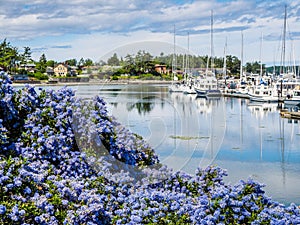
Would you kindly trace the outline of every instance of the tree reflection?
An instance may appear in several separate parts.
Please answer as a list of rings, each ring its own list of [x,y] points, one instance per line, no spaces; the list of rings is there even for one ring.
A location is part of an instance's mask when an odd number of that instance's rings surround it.
[[[155,105],[153,101],[155,98],[155,96],[148,96],[135,103],[127,103],[127,108],[128,112],[132,111],[133,109],[137,109],[137,111],[140,115],[142,114],[146,115],[144,114],[151,112],[153,110],[154,106]]]

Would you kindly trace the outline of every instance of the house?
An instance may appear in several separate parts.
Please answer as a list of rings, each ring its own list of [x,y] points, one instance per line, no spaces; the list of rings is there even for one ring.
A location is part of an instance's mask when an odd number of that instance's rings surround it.
[[[82,67],[82,74],[97,75],[99,74],[100,66],[86,66]]]
[[[71,67],[68,65],[61,63],[57,65],[53,68],[55,76],[61,77],[72,76],[76,76],[76,69]]]
[[[115,72],[122,68],[122,66],[117,66],[103,65],[101,69],[101,72],[106,73]]]
[[[156,64],[155,67],[155,71],[161,74],[167,74],[168,72],[166,68],[166,65],[162,65]]]
[[[54,75],[54,71],[53,67],[48,66],[46,69],[46,74],[49,76],[53,76]]]
[[[54,72],[55,76],[59,76],[62,77],[67,76],[68,72],[68,66],[64,64],[61,63],[61,64],[56,65],[54,68]]]
[[[27,63],[25,64],[20,64],[19,69],[21,69],[31,73],[34,73],[36,71],[36,67],[35,69],[36,65],[33,63]]]

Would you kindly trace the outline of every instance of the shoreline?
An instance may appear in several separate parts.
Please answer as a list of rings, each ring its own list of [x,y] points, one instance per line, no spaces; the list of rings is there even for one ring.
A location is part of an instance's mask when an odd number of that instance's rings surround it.
[[[172,83],[172,81],[162,80],[91,80],[88,82],[65,82],[49,83],[45,82],[37,83],[26,82],[18,83],[12,83],[13,86],[23,86],[27,84],[34,86],[69,86],[88,85],[119,85],[127,85],[134,84],[132,85],[141,84],[164,84],[168,85]]]

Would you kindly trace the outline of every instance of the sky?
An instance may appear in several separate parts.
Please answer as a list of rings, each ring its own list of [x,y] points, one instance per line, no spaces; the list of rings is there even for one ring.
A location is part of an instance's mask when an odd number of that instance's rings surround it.
[[[31,48],[33,59],[37,61],[44,52],[48,60],[52,59],[59,62],[69,59],[91,58],[95,63],[101,60],[105,61],[115,53],[120,57],[129,54],[135,54],[139,50],[144,50],[155,56],[162,52],[166,55],[174,52],[174,36],[175,38],[175,52],[180,53],[184,51],[197,55],[211,55],[223,58],[224,53],[240,58],[243,51],[243,62],[261,61],[268,65],[280,64],[283,43],[282,45],[285,4],[287,8],[287,24],[285,56],[285,64],[300,63],[300,1],[280,0],[209,0],[185,0],[112,0],[108,1],[98,0],[74,0],[70,1],[60,0],[8,0],[0,0],[0,41],[6,39],[21,52],[27,46]],[[213,11],[213,37],[211,45],[211,17]]]

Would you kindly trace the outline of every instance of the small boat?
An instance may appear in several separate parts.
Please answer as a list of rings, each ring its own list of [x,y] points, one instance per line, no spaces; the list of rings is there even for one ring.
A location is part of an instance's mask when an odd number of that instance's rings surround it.
[[[195,89],[193,85],[187,86],[189,85],[185,86],[184,85],[183,93],[186,94],[197,94],[197,91],[196,93]]]
[[[250,97],[248,93],[249,93],[249,91],[250,87],[246,85],[242,85],[238,87],[235,93],[235,96],[241,98],[247,98],[249,99]]]
[[[229,97],[246,98],[250,99],[248,93],[251,86],[248,85],[243,83],[239,84],[240,83],[230,82],[225,88],[223,94],[224,96]]]
[[[195,87],[194,89],[194,84],[195,82],[193,76],[192,78],[190,74],[188,78],[186,78],[186,79],[183,86],[183,93],[186,94],[196,94]]]
[[[284,104],[291,105],[299,105],[300,103],[300,90],[299,88],[295,89],[297,88],[293,89],[294,90],[290,91],[289,95],[288,93],[286,97],[284,100]]]
[[[183,92],[184,89],[182,84],[180,83],[174,83],[170,85],[169,88],[169,92]]]

